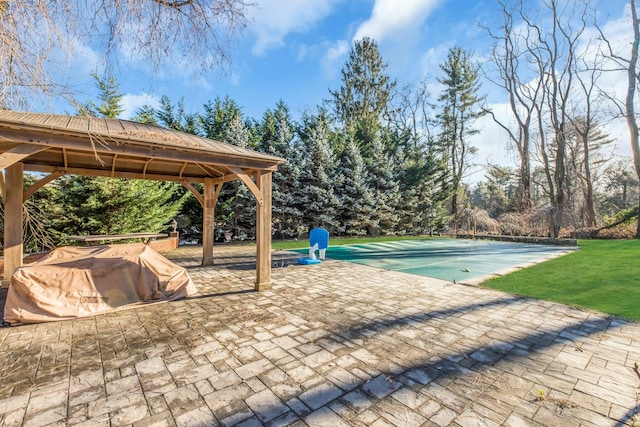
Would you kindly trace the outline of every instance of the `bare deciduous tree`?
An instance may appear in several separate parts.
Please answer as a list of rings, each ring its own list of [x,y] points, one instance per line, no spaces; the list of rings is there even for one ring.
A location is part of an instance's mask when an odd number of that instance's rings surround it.
[[[630,0],[630,6],[631,22],[633,29],[633,39],[631,44],[630,55],[627,57],[616,51],[601,29],[599,29],[601,37],[605,43],[607,50],[607,57],[620,67],[609,70],[614,72],[625,71],[628,83],[626,96],[624,101],[617,99],[611,99],[618,108],[620,116],[625,117],[629,131],[630,143],[633,156],[634,169],[640,180],[640,142],[638,120],[635,110],[636,94],[637,86],[640,82],[640,71],[638,68],[638,59],[640,40],[640,20],[635,0]],[[636,238],[640,238],[640,201],[639,204],[639,215],[638,226],[636,232]]]
[[[529,61],[526,50],[522,51],[521,46],[522,41],[528,38],[526,26],[523,33],[518,32],[514,27],[513,20],[517,10],[522,11],[522,3],[518,2],[511,8],[501,1],[499,3],[503,19],[502,33],[498,33],[488,28],[484,28],[494,41],[491,58],[499,78],[493,78],[489,72],[488,79],[506,92],[509,98],[509,108],[516,121],[517,129],[513,130],[506,124],[499,120],[493,112],[489,112],[496,124],[506,131],[511,141],[516,147],[520,161],[519,170],[519,182],[514,201],[514,205],[517,211],[524,211],[531,208],[531,155],[530,151],[532,120],[534,119],[535,105],[540,102],[542,78],[537,78],[530,81],[522,81],[522,75],[530,74],[528,69]]]
[[[118,58],[127,58],[142,61],[156,70],[165,65],[181,61],[187,65],[210,71],[228,61],[231,41],[247,24],[246,11],[252,4],[246,0],[97,0],[87,1],[63,0],[49,1],[27,0],[0,0],[0,108],[19,107],[25,106],[29,97],[35,94],[64,94],[64,82],[55,80],[52,67],[60,55],[69,61],[78,59],[69,54],[81,48],[89,48],[102,55],[108,67]]]
[[[539,151],[547,179],[550,205],[550,237],[557,237],[563,224],[567,204],[566,175],[567,139],[569,110],[573,97],[578,47],[586,27],[586,21],[589,15],[586,2],[572,2],[566,3],[556,0],[545,0],[544,4],[550,15],[548,22],[531,16],[521,9],[521,17],[527,28],[528,36],[525,41],[527,53],[537,68],[538,75],[542,82],[541,103],[535,105],[539,135]]]
[[[602,99],[597,89],[597,83],[603,71],[603,66],[598,56],[594,56],[589,64],[583,56],[579,68],[577,63],[574,72],[577,84],[576,95],[576,101],[573,108],[572,114],[568,117],[571,125],[571,130],[577,134],[580,140],[571,157],[573,161],[576,178],[581,181],[584,195],[584,226],[593,227],[597,226],[597,218],[595,206],[594,185],[594,162],[593,156],[602,146],[611,142],[607,135],[602,134],[598,128],[599,124],[598,115],[601,110]]]

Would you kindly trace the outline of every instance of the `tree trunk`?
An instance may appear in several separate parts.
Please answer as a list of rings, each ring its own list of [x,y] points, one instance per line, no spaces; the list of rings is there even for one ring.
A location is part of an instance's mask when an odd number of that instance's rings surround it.
[[[639,215],[637,227],[636,234],[636,238],[640,239],[640,200],[638,203],[638,209]]]
[[[515,208],[518,212],[522,212],[530,210],[532,206],[531,197],[531,178],[530,163],[528,149],[528,143],[526,150],[521,150],[526,153],[526,155],[522,155],[520,161],[519,182],[515,198]]]
[[[631,7],[632,21],[634,33],[634,41],[632,45],[632,52],[628,67],[628,90],[626,100],[626,118],[630,134],[630,142],[633,155],[634,166],[637,175],[640,179],[640,147],[638,127],[635,116],[634,104],[636,87],[638,52],[638,46],[640,42],[640,23],[637,14],[635,0],[631,0]],[[640,239],[640,208],[639,213],[638,224],[635,237]]]
[[[585,199],[585,216],[586,214],[585,222],[587,227],[594,227],[597,225],[595,207],[593,191],[593,185],[590,168],[589,153],[588,141],[585,138],[584,145],[584,151],[585,161],[584,159],[585,169],[586,192]]]
[[[565,175],[565,150],[566,144],[564,138],[564,131],[561,127],[557,140],[556,158],[555,163],[554,178],[556,189],[556,196],[553,205],[552,226],[554,233],[553,238],[558,238],[564,219],[564,210],[566,202]]]

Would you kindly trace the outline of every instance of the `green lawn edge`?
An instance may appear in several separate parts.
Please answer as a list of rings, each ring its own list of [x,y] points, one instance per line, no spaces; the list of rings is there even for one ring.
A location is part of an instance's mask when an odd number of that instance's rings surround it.
[[[640,240],[578,240],[579,250],[509,274],[483,282],[480,286],[506,292],[515,295],[557,302],[572,306],[580,307],[613,315],[640,322]]]

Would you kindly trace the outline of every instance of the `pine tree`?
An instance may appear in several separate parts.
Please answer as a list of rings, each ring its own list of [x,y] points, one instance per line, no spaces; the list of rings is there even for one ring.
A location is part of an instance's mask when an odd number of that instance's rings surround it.
[[[138,232],[159,232],[167,230],[169,222],[178,214],[182,200],[175,200],[174,195],[178,183],[151,183],[140,180],[132,180],[108,178],[96,178],[72,176],[65,176],[55,183],[58,190],[56,203],[57,211],[51,225],[65,234],[118,234]]]
[[[441,156],[439,145],[430,140],[427,144],[413,146],[405,144],[403,150],[395,151],[394,162],[396,166],[396,180],[399,184],[401,196],[398,210],[400,214],[398,233],[431,233],[444,227],[450,216],[446,215],[445,203],[451,198],[450,180],[446,163],[446,158]]]
[[[304,210],[303,215],[304,223],[308,229],[321,226],[334,233],[334,225],[337,218],[337,209],[340,203],[335,194],[333,183],[336,175],[336,159],[327,136],[328,131],[323,120],[319,117],[308,134],[308,139],[302,142],[302,148],[306,153],[300,177],[300,188],[302,192],[299,199]]]
[[[228,211],[227,217],[223,218],[225,223],[231,226],[236,237],[254,237],[256,204],[255,198],[247,187],[239,181],[235,181],[224,185],[230,188],[224,190],[227,200],[223,200],[223,207],[220,209],[216,209],[216,215],[219,210],[223,212]],[[224,129],[223,138],[224,142],[243,148],[247,148],[249,141],[249,132],[242,120],[239,108]]]
[[[279,108],[276,112],[277,124],[276,123],[277,155],[290,160],[279,166],[273,177],[277,190],[274,194],[273,213],[274,227],[282,237],[297,237],[302,231],[302,212],[296,204],[294,195],[299,183],[301,173],[299,161],[296,157],[296,151],[295,135],[288,109]]]
[[[302,212],[297,205],[294,197],[298,184],[300,173],[299,164],[288,161],[278,167],[278,170],[274,172],[272,181],[273,213],[273,225],[274,233],[279,237],[297,237],[302,230]],[[259,136],[258,148],[261,152],[289,159],[294,153],[295,138],[294,125],[288,107],[283,101],[278,101],[275,110],[267,110],[263,116],[262,122],[258,126],[257,132]]]
[[[170,129],[192,134],[201,136],[199,116],[186,113],[184,107],[184,100],[182,97],[178,102],[176,106],[173,105],[168,97],[165,95],[161,97],[160,108],[156,113],[159,124]]]
[[[394,165],[396,165],[386,151],[385,147],[380,138],[375,138],[372,147],[370,160],[367,164],[369,186],[372,191],[372,195],[375,207],[372,217],[372,223],[377,225],[378,229],[384,233],[392,233],[396,228],[400,218],[399,211],[401,196],[399,183],[397,179],[397,174]]]
[[[308,230],[305,225],[304,216],[305,206],[303,200],[305,196],[305,189],[302,183],[303,176],[306,165],[306,150],[302,142],[298,137],[293,139],[286,162],[278,167],[285,178],[284,194],[282,212],[283,216],[283,220],[281,225],[283,238],[289,237],[298,238]]]
[[[116,118],[125,111],[121,103],[123,96],[119,91],[119,84],[114,76],[110,75],[103,79],[95,72],[91,74],[94,79],[99,91],[98,99],[102,102],[98,105],[91,101],[81,104],[78,109],[78,115],[95,117]]]
[[[204,106],[204,113],[200,118],[201,126],[205,137],[219,141],[224,141],[227,134],[227,129],[235,119],[242,116],[240,108],[235,101],[227,96],[223,100],[216,98],[214,102],[209,101]]]
[[[157,126],[159,125],[156,115],[157,115],[155,108],[150,105],[146,104],[136,110],[134,115],[131,119],[131,121]]]
[[[341,231],[347,235],[366,235],[369,228],[374,228],[378,225],[373,218],[375,204],[372,191],[367,182],[367,171],[359,149],[354,140],[350,139],[343,154],[336,174],[337,178],[335,189],[339,202],[338,214]]]
[[[470,157],[478,150],[470,144],[469,138],[478,132],[472,125],[474,120],[480,117],[483,113],[479,105],[484,100],[478,94],[480,88],[479,67],[473,63],[469,53],[460,47],[450,48],[446,62],[439,67],[446,75],[438,80],[444,87],[438,101],[442,102],[442,112],[437,116],[441,127],[440,142],[444,146],[448,148],[449,167],[451,171],[453,189],[453,195],[451,199],[451,213],[455,219],[457,212],[457,191],[462,179],[470,164]]]
[[[371,146],[380,129],[382,115],[386,110],[391,96],[391,92],[396,84],[385,72],[387,65],[382,59],[376,42],[372,39],[366,37],[354,42],[347,61],[342,69],[342,85],[337,91],[330,91],[332,97],[331,102],[334,108],[335,115],[341,122],[344,127],[345,132],[355,138],[360,147],[364,157],[368,159]]]

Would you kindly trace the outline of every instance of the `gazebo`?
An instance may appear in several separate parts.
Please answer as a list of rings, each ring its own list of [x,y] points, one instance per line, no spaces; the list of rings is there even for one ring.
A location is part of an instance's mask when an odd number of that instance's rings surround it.
[[[41,187],[59,177],[66,174],[179,182],[193,193],[203,208],[203,245],[202,266],[213,265],[214,212],[217,199],[223,183],[241,179],[256,199],[256,290],[265,290],[271,288],[271,254],[272,174],[283,159],[193,135],[149,125],[122,120],[0,110],[0,170],[0,189],[4,205],[4,276],[7,280],[23,262],[23,236],[22,231],[23,203]],[[27,171],[47,174],[23,191],[23,174]],[[205,184],[203,194],[195,186],[196,182]]]

